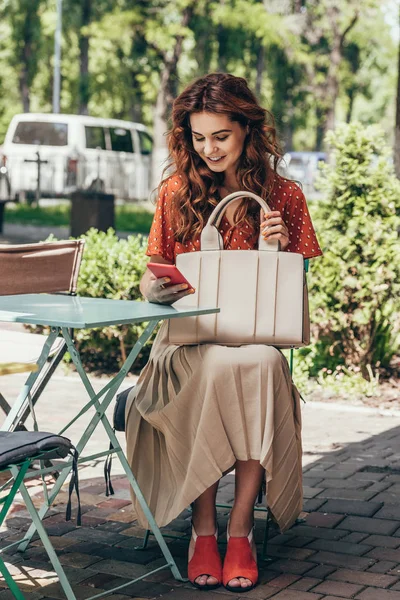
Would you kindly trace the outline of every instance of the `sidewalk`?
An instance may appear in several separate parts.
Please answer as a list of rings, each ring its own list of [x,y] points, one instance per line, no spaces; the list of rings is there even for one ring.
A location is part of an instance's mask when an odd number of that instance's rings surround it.
[[[168,571],[162,571],[113,595],[113,600],[156,598],[171,600],[215,600],[247,598],[251,600],[338,600],[342,598],[354,598],[358,600],[400,600],[400,417],[370,409],[309,402],[303,406],[304,488],[305,496],[303,520],[283,535],[271,528],[268,553],[271,560],[263,564],[260,559],[260,584],[246,595],[230,593],[223,588],[205,594],[173,579]],[[65,522],[65,493],[44,522],[78,597],[83,599],[145,573],[160,564],[160,551],[151,537],[148,550],[142,552],[134,549],[141,541],[143,532],[137,526],[130,506],[128,486],[117,461],[113,460],[114,497],[106,498],[101,464],[92,464],[81,469],[81,486],[83,510],[83,526],[78,528],[71,522]],[[44,551],[37,540],[23,555],[15,553],[7,559],[28,600],[64,598]],[[54,429],[55,422],[64,423],[73,405],[82,406],[87,397],[77,376],[63,376],[60,369],[38,403],[39,421],[43,429]],[[28,525],[27,514],[22,503],[16,503],[0,538],[4,544],[18,538]],[[187,539],[171,539],[170,548],[182,572],[186,573]],[[190,513],[186,511],[164,531],[182,537],[190,532]],[[7,399],[14,397],[23,379],[20,374],[1,378],[1,391]],[[234,494],[233,476],[229,475],[221,481],[218,501],[231,502]],[[261,555],[265,513],[256,512],[256,536]],[[220,542],[223,553],[228,510],[219,508]],[[88,450],[107,448],[107,439],[99,428]],[[4,589],[0,593],[0,600],[11,599],[9,591]],[[39,502],[39,488],[30,490]],[[73,440],[82,424],[70,433]],[[105,382],[93,380],[95,389]],[[131,385],[134,380],[127,379],[125,385]]]

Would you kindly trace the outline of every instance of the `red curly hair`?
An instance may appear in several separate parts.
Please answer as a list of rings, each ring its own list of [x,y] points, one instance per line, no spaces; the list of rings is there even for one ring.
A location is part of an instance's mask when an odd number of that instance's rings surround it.
[[[211,73],[194,81],[174,100],[172,112],[172,127],[168,133],[169,163],[164,172],[170,173],[162,179],[159,190],[168,178],[175,175],[180,176],[182,184],[174,195],[171,207],[171,219],[174,224],[176,239],[183,243],[200,233],[213,209],[221,199],[219,188],[224,183],[224,174],[211,171],[193,147],[190,119],[190,114],[204,112],[227,115],[231,121],[249,128],[237,169],[237,177],[242,190],[252,191],[268,201],[276,176],[277,167],[282,155],[272,114],[260,106],[255,96],[249,88],[245,79],[224,73]],[[242,202],[234,214],[235,224],[246,222],[252,228],[259,226],[259,205],[253,201]]]

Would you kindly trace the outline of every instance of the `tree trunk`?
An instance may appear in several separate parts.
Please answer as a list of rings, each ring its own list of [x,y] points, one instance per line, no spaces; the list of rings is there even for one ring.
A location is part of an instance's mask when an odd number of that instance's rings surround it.
[[[78,113],[86,115],[88,114],[88,105],[90,96],[89,87],[89,38],[86,32],[82,33],[82,28],[86,28],[90,24],[91,18],[92,8],[91,4],[92,0],[82,0],[82,10],[81,29],[79,35],[79,48],[80,58],[79,56],[80,68],[79,95],[79,106]]]
[[[19,76],[19,87],[22,105],[23,107],[23,112],[30,112],[30,92],[28,78],[29,80],[28,74],[28,70],[25,62],[21,68]]]
[[[166,136],[168,130],[168,126],[167,122],[171,112],[173,102],[177,94],[177,66],[181,55],[184,38],[182,35],[177,37],[173,53],[170,57],[164,56],[164,67],[161,73],[161,79],[157,97],[154,115],[153,130],[153,143],[151,188],[154,189],[158,186],[168,155]],[[183,11],[182,22],[182,26],[187,27],[193,15],[194,6],[190,5]]]
[[[260,44],[257,54],[256,77],[256,85],[255,90],[256,94],[259,99],[261,98],[261,93],[263,77],[265,65],[265,50],[264,45]]]
[[[336,107],[336,103],[339,93],[339,87],[338,74],[343,52],[343,47],[345,39],[358,20],[358,12],[355,13],[350,23],[343,32],[339,32],[339,24],[340,12],[338,6],[332,6],[328,11],[328,15],[332,28],[334,37],[330,55],[330,64],[325,86],[325,97],[328,101],[328,105],[324,127],[324,139],[327,132],[335,128]]]
[[[349,90],[348,95],[348,105],[346,113],[346,123],[350,123],[351,121],[353,111],[355,95],[355,89],[353,88]]]
[[[395,132],[394,151],[394,161],[395,171],[398,178],[400,178],[400,43],[399,41],[398,60],[398,74],[397,87],[396,110]]]

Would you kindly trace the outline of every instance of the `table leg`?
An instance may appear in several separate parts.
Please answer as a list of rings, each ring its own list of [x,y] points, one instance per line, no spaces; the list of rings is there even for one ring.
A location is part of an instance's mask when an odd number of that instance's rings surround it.
[[[11,409],[0,429],[2,431],[14,431],[17,426],[26,406],[28,397],[34,385],[46,363],[48,357],[52,346],[59,333],[59,328],[53,328],[44,345],[40,356],[37,362],[38,366],[38,370],[30,374],[21,392],[11,408]]]
[[[119,372],[111,382],[96,394],[82,365],[79,354],[76,349],[67,329],[62,328],[63,337],[66,341],[71,358],[91,399],[85,408],[89,408],[93,403],[96,412],[76,446],[79,455],[86,445],[98,424],[101,421],[114,448],[113,452],[117,454],[128,479],[148,520],[151,528],[163,554],[175,578],[182,581],[186,581],[181,575],[177,566],[148,506],[115,434],[109,422],[105,412],[116,393],[124,377],[130,369],[140,351],[153,332],[159,322],[151,322],[145,329],[128,356]],[[38,514],[41,519],[44,517],[49,507],[61,488],[68,475],[69,470],[65,469],[58,478],[49,497],[49,502],[41,507]],[[25,550],[36,528],[34,523],[28,531],[24,540],[19,547],[20,550]],[[105,399],[100,403],[98,399],[104,392],[108,388]]]

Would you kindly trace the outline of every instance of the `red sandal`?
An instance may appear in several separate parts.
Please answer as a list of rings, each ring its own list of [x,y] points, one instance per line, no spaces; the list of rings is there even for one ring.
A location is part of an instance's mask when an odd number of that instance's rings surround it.
[[[228,545],[223,567],[223,585],[229,591],[236,593],[242,593],[250,591],[256,586],[258,579],[258,570],[257,563],[253,556],[252,545],[254,540],[253,535],[253,527],[247,537],[231,537],[227,530],[227,535]],[[251,581],[252,585],[247,587],[237,586],[229,586],[228,583],[233,579],[239,578],[244,578]]]
[[[191,583],[197,588],[201,590],[213,590],[217,588],[221,585],[222,577],[222,563],[217,544],[218,531],[213,535],[198,536],[192,524],[192,538],[195,543],[194,552],[192,557],[188,564],[188,577]],[[218,584],[208,585],[209,584],[202,585],[195,582],[197,578],[203,575],[217,579]]]

